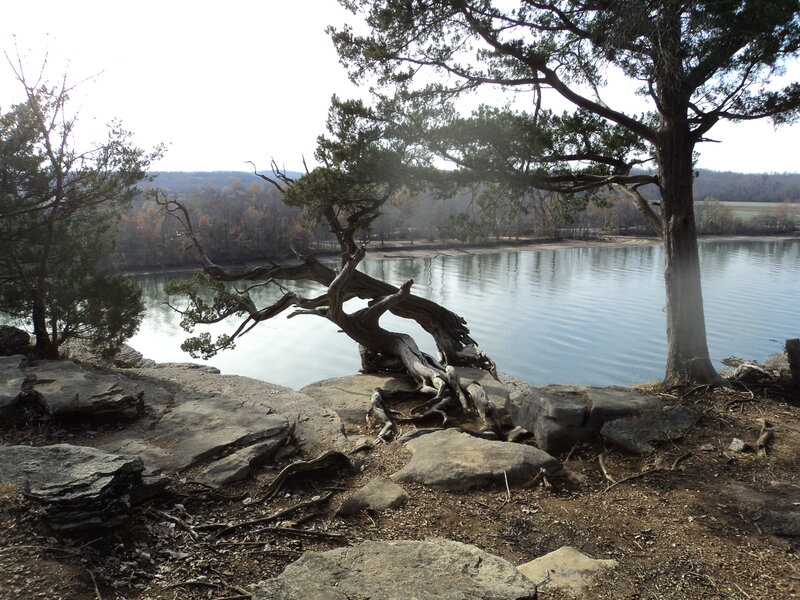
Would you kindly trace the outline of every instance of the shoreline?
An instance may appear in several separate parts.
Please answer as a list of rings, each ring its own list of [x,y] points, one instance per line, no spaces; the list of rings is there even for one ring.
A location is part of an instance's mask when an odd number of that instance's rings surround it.
[[[395,241],[383,246],[367,246],[367,253],[364,260],[435,258],[439,256],[460,256],[515,251],[557,250],[581,248],[643,246],[663,245],[663,240],[654,236],[632,236],[608,235],[589,240],[570,238],[532,238],[470,244],[459,242],[413,244],[409,242]],[[711,235],[698,237],[698,243],[800,240],[800,234],[790,235]],[[147,269],[125,270],[119,273],[128,276],[142,276],[175,273],[191,273],[201,267],[197,266],[162,267]],[[264,263],[246,261],[239,263],[229,263],[221,265],[227,267],[255,267]],[[335,259],[339,254],[328,252],[323,252],[316,255],[319,259]]]

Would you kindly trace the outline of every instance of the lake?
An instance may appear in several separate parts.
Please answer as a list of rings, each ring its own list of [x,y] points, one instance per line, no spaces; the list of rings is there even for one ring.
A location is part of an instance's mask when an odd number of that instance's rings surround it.
[[[373,276],[397,285],[412,277],[414,293],[432,299],[463,316],[481,347],[497,362],[498,369],[539,385],[554,383],[621,385],[662,379],[666,353],[662,246],[624,246],[505,252],[419,259],[390,259],[366,261],[359,268]],[[760,360],[770,353],[781,351],[785,338],[800,337],[800,240],[706,242],[699,245],[710,355],[714,361],[733,355]],[[237,347],[206,361],[227,374],[244,375],[297,389],[313,381],[356,373],[360,367],[357,346],[331,323],[315,316],[299,316],[289,320],[282,316],[257,326],[237,343]],[[188,336],[179,326],[179,316],[164,305],[163,283],[179,275],[135,276],[134,281],[144,292],[148,312],[139,333],[129,343],[146,356],[159,362],[199,362],[180,350],[180,342]],[[388,329],[411,333],[425,351],[436,353],[432,340],[417,325],[387,314],[381,322]],[[234,327],[218,324],[207,330],[213,333],[232,332]],[[318,288],[302,283],[292,289],[309,294]],[[266,304],[274,293],[262,290],[257,300]],[[356,301],[346,307],[359,308]]]

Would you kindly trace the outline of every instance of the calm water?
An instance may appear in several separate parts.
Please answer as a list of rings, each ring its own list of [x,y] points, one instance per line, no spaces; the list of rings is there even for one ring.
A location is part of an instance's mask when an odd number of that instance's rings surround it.
[[[586,248],[514,252],[421,259],[396,259],[364,262],[360,268],[372,275],[398,285],[413,277],[415,293],[433,299],[465,317],[475,338],[503,371],[541,385],[551,383],[621,385],[663,378],[666,342],[661,246]],[[758,359],[781,350],[784,339],[800,336],[800,241],[718,242],[701,244],[701,264],[710,354],[714,361],[732,355]],[[360,366],[356,345],[325,320],[314,316],[301,316],[288,320],[282,317],[261,324],[240,340],[235,350],[224,352],[207,362],[228,374],[240,374],[295,388],[318,380],[355,373]],[[164,276],[137,277],[136,281],[146,294],[148,313],[140,332],[130,343],[148,357],[160,362],[194,361],[178,347],[186,335],[179,327],[177,314],[162,305]],[[436,352],[431,339],[417,326],[387,314],[382,323],[388,329],[412,333],[425,351]],[[234,331],[229,327],[215,326],[211,332]],[[295,288],[310,294],[313,287],[301,285]],[[261,302],[269,301],[268,293],[262,293]]]

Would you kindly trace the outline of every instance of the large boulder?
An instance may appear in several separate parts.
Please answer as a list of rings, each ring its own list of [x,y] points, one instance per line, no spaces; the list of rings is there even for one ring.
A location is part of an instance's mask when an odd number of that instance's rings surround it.
[[[111,454],[97,449],[66,444],[59,444],[42,447],[21,446],[0,446],[0,482],[13,484],[29,496],[45,506],[45,520],[53,529],[64,531],[92,528],[112,528],[128,519],[131,506],[130,498],[142,485],[141,474],[144,468],[141,460],[135,456]]]
[[[423,541],[369,541],[356,546],[341,548],[325,552],[306,552],[299,560],[289,565],[279,577],[252,585],[253,600],[347,600],[372,598],[384,600],[521,600],[536,598],[536,586],[509,563],[474,546],[444,539],[433,538]]]
[[[397,481],[421,483],[433,487],[448,490],[459,490],[501,483],[523,483],[538,475],[542,468],[548,475],[562,470],[560,462],[542,450],[527,445],[483,439],[454,429],[429,431],[410,439],[405,443],[414,453],[410,462],[391,477]]]
[[[4,325],[0,325],[0,356],[8,356],[20,354],[25,354],[30,342],[30,336],[26,331],[10,326]]]
[[[506,406],[514,424],[533,433],[540,448],[551,453],[567,451],[577,442],[591,440],[597,437],[605,422],[637,415],[661,406],[658,398],[625,387],[606,387],[550,385],[518,390],[509,400]]]

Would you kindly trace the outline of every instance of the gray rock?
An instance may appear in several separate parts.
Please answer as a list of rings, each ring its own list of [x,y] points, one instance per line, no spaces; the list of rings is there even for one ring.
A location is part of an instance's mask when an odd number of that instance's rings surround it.
[[[670,406],[647,412],[628,420],[622,419],[606,423],[601,430],[603,437],[629,451],[639,454],[645,454],[656,450],[650,442],[674,440],[683,437],[699,418],[698,414],[690,408],[683,406]]]
[[[212,366],[195,363],[183,362],[185,363],[155,363],[153,368],[162,369],[174,369],[193,370],[212,375],[217,375],[222,372],[217,368]],[[144,366],[140,368],[150,368]]]
[[[746,442],[738,438],[733,438],[729,446],[729,450],[742,453],[750,449],[750,445]]]
[[[38,395],[38,400],[46,414],[56,416],[79,415],[102,417],[111,415],[120,416],[135,416],[141,405],[142,397],[142,390],[135,382],[110,372],[102,371],[77,364],[71,361],[43,361],[25,371],[31,381],[32,390]]]
[[[110,442],[104,447],[113,451],[140,455],[150,469],[166,473],[177,473],[226,454],[230,449],[246,447],[257,442],[272,443],[275,448],[284,443],[291,431],[291,424],[286,417],[274,414],[273,409],[263,401],[256,399],[245,401],[223,394],[200,394],[183,390],[175,396],[176,405],[145,431],[134,431],[119,442]]]
[[[195,477],[197,481],[213,487],[221,487],[247,478],[253,469],[267,462],[288,440],[291,433],[291,428],[285,428],[265,441],[256,443],[236,451],[214,462]]]
[[[499,372],[497,373],[499,381],[507,391],[509,397],[512,401],[524,394],[534,387],[532,383],[503,372]]]
[[[376,477],[343,501],[335,513],[339,515],[352,515],[366,509],[380,511],[399,507],[409,498],[408,494],[399,486],[385,477]]]
[[[0,481],[11,483],[45,506],[45,518],[49,525],[55,529],[65,531],[98,527],[112,527],[126,520],[129,515],[131,495],[142,485],[141,474],[144,468],[142,462],[138,457],[112,454],[93,448],[60,444],[42,447],[20,446],[0,446]]]
[[[4,356],[0,357],[0,419],[4,419],[10,417],[13,413],[17,403],[25,377],[22,368],[26,362],[25,356],[20,355]]]
[[[562,588],[574,594],[579,594],[587,587],[592,584],[596,576],[603,571],[616,568],[619,564],[614,560],[595,560],[583,554],[573,547],[565,546],[557,550],[517,567],[520,572],[542,589]]]
[[[450,490],[466,489],[504,481],[507,476],[508,482],[523,482],[532,478],[544,468],[549,475],[561,469],[559,461],[539,449],[519,444],[481,439],[468,434],[449,429],[429,433],[410,440],[406,445],[415,453],[408,465],[391,477],[398,481],[417,482],[434,487]]]
[[[614,386],[610,387],[590,387],[586,388],[591,403],[590,420],[596,424],[640,414],[646,411],[657,409],[661,403],[657,397],[648,395],[629,388]]]
[[[605,387],[551,385],[540,387],[529,387],[510,399],[506,406],[514,424],[533,433],[540,448],[548,452],[560,452],[569,450],[576,442],[592,440],[597,437],[604,422],[638,414],[659,407],[660,401],[656,398],[624,387]]]
[[[21,354],[25,353],[30,343],[30,337],[27,332],[18,328],[6,325],[0,325],[0,356],[8,356]]]
[[[536,597],[536,587],[507,561],[483,551],[474,546],[448,540],[434,538],[423,541],[369,541],[356,546],[337,549],[325,552],[307,552],[298,560],[288,566],[280,576],[252,586],[253,600],[362,600],[369,598],[388,600],[531,600]]]
[[[329,449],[345,450],[347,446],[341,420],[333,410],[322,407],[318,401],[305,394],[288,388],[241,376],[213,375],[194,369],[161,366],[153,369],[141,369],[136,372],[164,387],[177,387],[182,391],[176,396],[175,403],[195,397],[212,400],[218,396],[226,396],[233,399],[235,405],[242,407],[233,409],[244,415],[241,422],[246,425],[248,413],[269,410],[291,422],[296,422],[293,437],[303,452],[312,458]]]

